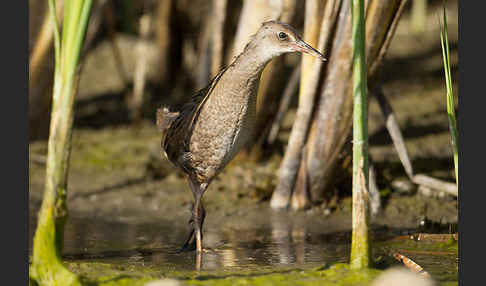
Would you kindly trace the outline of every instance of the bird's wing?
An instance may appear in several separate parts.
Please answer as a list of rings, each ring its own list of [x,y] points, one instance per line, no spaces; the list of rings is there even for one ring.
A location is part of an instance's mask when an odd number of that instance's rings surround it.
[[[211,81],[205,89],[205,93],[198,93],[192,98],[197,97],[196,102],[197,100],[197,107],[195,111],[192,115],[191,122],[191,130],[196,120],[200,113],[202,107],[206,102],[213,90],[216,85],[221,77],[227,69],[229,67],[225,67],[227,68],[222,69]]]
[[[192,96],[191,101],[183,105],[179,114],[173,121],[167,131],[167,135],[163,139],[162,144],[168,158],[172,162],[183,169],[188,173],[192,169],[189,163],[190,159],[189,145],[189,141],[193,128],[198,116],[200,113],[203,106],[206,102],[220,78],[227,69],[226,67],[216,75],[206,87],[200,90],[194,95]]]

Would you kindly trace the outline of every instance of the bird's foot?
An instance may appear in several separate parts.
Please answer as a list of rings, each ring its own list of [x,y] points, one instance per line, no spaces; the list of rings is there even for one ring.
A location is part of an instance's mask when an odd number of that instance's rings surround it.
[[[194,233],[195,232],[193,227],[192,226],[188,237],[182,246],[177,252],[177,253],[186,252],[192,251],[196,249],[196,241]]]
[[[177,253],[188,252],[190,252],[196,250],[196,244],[194,240],[193,242],[189,243],[185,243],[182,247],[177,250]]]

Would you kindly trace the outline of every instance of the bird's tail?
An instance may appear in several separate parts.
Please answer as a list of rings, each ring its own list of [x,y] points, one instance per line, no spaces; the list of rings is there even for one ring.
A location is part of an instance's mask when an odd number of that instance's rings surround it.
[[[168,108],[166,107],[161,107],[163,108],[158,108],[156,114],[156,123],[160,131],[165,131],[170,128],[170,126],[173,122],[179,115],[179,112],[170,112]]]

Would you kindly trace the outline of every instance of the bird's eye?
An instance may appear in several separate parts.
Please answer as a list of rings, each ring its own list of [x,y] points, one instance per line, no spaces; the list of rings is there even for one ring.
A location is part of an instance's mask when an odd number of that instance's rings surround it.
[[[288,35],[287,34],[283,32],[279,32],[278,34],[278,38],[281,40],[283,40],[287,39]]]

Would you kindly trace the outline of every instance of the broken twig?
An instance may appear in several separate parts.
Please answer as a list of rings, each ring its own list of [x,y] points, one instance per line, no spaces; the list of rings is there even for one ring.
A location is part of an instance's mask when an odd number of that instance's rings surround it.
[[[395,252],[392,254],[394,258],[403,263],[407,268],[413,272],[427,277],[431,277],[429,273],[424,270],[421,266],[412,260],[405,256],[397,252]]]

